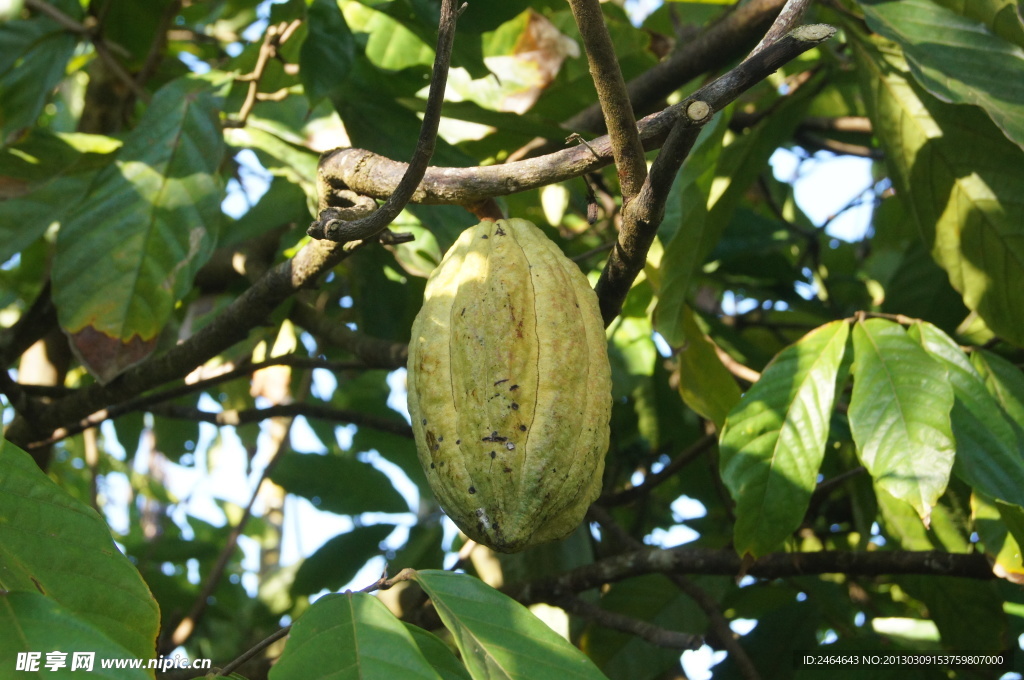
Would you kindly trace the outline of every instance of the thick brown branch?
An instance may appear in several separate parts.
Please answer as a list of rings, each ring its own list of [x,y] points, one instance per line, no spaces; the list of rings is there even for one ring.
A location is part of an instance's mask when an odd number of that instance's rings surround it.
[[[628,203],[640,190],[647,175],[643,146],[638,134],[634,114],[610,35],[604,20],[601,5],[597,0],[569,0],[570,5],[584,44],[606,126],[608,130],[617,169],[624,204]]]
[[[649,573],[675,573],[737,576],[743,574],[766,579],[833,573],[855,576],[878,576],[907,574],[951,576],[983,580],[995,578],[985,556],[977,553],[950,553],[942,551],[876,551],[872,552],[830,551],[795,553],[773,553],[757,559],[744,570],[741,558],[733,550],[718,550],[683,546],[671,549],[647,549],[606,558],[555,577],[527,584],[516,585],[505,589],[506,593],[523,603],[547,602],[569,593],[580,593],[605,584]]]

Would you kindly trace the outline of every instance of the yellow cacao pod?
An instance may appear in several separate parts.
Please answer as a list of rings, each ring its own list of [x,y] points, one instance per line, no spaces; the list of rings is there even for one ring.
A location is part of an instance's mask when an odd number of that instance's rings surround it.
[[[408,360],[409,407],[420,461],[435,495],[444,511],[468,537],[502,552],[512,552],[569,535],[581,522],[588,507],[599,495],[609,436],[611,382],[604,329],[596,296],[582,272],[533,224],[521,218],[482,223],[463,232],[427,281],[424,303],[413,325]]]

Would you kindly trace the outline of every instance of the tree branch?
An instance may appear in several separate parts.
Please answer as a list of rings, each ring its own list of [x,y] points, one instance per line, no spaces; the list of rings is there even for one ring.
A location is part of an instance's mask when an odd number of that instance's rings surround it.
[[[402,420],[395,420],[347,409],[339,409],[325,405],[307,402],[282,404],[262,408],[213,412],[171,404],[164,404],[152,407],[150,411],[155,415],[171,418],[212,423],[218,426],[235,426],[256,423],[269,418],[301,416],[337,422],[342,422],[386,432],[412,439],[412,428]]]
[[[753,0],[739,5],[698,36],[673,53],[666,59],[632,80],[627,84],[627,93],[636,111],[649,111],[655,103],[663,99],[695,77],[724,67],[734,60],[742,57],[745,46],[751,44],[761,36],[784,5],[786,0]],[[562,127],[575,131],[601,132],[602,114],[599,105],[592,105],[566,121]]]
[[[497,196],[503,196],[574,178],[607,166],[614,160],[610,138],[606,134],[582,145],[560,150],[548,155],[500,165],[467,168],[429,167],[410,199],[414,203],[467,205]],[[647,150],[660,148],[678,120],[687,118],[686,109],[696,101],[706,102],[711,114],[723,108],[748,89],[800,54],[831,37],[835,30],[821,25],[817,33],[788,36],[699,90],[686,100],[640,120],[638,124],[639,137]],[[384,199],[393,193],[407,165],[361,149],[338,149],[325,154],[320,161],[320,175],[335,191],[348,190],[360,195]]]
[[[855,576],[876,576],[908,574],[946,576],[987,580],[996,578],[985,556],[978,553],[950,553],[942,551],[875,551],[871,552],[831,551],[769,554],[755,560],[745,569],[741,559],[733,550],[719,550],[684,546],[671,549],[651,548],[606,558],[555,577],[508,587],[505,592],[522,603],[547,602],[570,593],[578,593],[628,578],[653,573],[672,573],[735,576],[743,574],[767,579],[833,573]]]
[[[618,172],[623,204],[627,204],[640,190],[647,176],[647,171],[643,146],[640,140],[633,111],[615,51],[598,0],[568,0],[584,44],[597,94],[611,142],[612,150]]]
[[[307,232],[312,238],[344,243],[369,239],[383,231],[393,222],[408,203],[422,180],[435,147],[454,39],[456,21],[462,10],[455,7],[454,0],[442,0],[440,21],[435,58],[424,117],[414,154],[401,180],[382,206],[372,214],[354,221],[345,221],[324,210],[316,221],[311,224]]]
[[[323,241],[311,241],[292,258],[270,269],[248,289],[226,307],[214,320],[187,339],[167,351],[129,369],[106,385],[94,384],[64,398],[40,408],[34,415],[38,427],[51,430],[76,422],[108,405],[126,401],[170,381],[181,378],[206,361],[247,337],[250,330],[263,323],[279,304],[300,290],[313,285],[318,277],[346,258],[350,251],[339,244]]]
[[[751,53],[751,56],[761,51],[788,33],[798,24],[811,0],[788,0],[765,35]]]

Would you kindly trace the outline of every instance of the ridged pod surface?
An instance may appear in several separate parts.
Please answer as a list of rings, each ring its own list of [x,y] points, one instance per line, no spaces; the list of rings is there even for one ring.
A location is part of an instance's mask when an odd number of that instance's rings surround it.
[[[611,382],[604,329],[596,295],[580,270],[533,224],[521,218],[483,223],[465,230],[428,279],[423,307],[413,323],[408,362],[409,407],[419,456],[431,487],[444,511],[469,537],[504,553],[568,536],[581,522],[588,507],[599,495],[609,436]]]

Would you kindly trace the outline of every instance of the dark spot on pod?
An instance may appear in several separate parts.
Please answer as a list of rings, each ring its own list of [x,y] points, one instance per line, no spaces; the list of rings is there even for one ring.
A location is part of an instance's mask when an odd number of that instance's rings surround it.
[[[514,410],[518,410],[519,408],[519,404],[514,402],[512,403],[511,404],[511,408]]]
[[[555,473],[557,473],[557,468],[552,468],[552,472]]]
[[[444,460],[438,463],[439,467],[443,467],[445,464]]]
[[[516,384],[510,387],[510,391],[514,391],[518,389],[520,385]]]
[[[494,523],[493,525],[492,523],[492,529],[494,532],[498,532],[499,530],[499,525],[498,523]]]
[[[424,427],[427,423],[427,418],[426,420],[425,418],[421,420],[421,423]]]
[[[495,386],[499,385],[505,382],[508,382],[508,379],[502,379],[495,382],[494,385]]]
[[[505,467],[503,471],[506,473],[510,473],[512,472],[511,468],[507,467]]]
[[[460,316],[464,315],[466,308],[462,308],[461,313],[460,311]]]
[[[437,439],[438,442],[442,442],[444,439],[444,437],[443,436],[439,436]]]
[[[435,463],[432,462],[430,465],[431,470],[432,469],[435,469]]]
[[[498,226],[496,230],[495,234],[500,236],[504,236],[505,234],[504,230],[499,226]]]
[[[456,445],[460,445],[461,443],[461,439],[457,439],[459,440],[456,440]]]
[[[439,444],[435,444],[433,448],[434,451],[438,451],[440,447],[440,445]]]
[[[494,451],[490,451],[489,455],[492,460],[496,457],[496,452]]]
[[[489,442],[503,442],[507,441],[507,437],[502,437],[498,435],[497,431],[492,431],[491,436],[482,438],[482,441]]]
[[[478,517],[482,517],[484,513],[484,512],[482,508],[476,510],[476,516]]]
[[[482,236],[483,239],[488,239],[489,237],[489,236],[485,234],[483,235]]]
[[[527,430],[527,426],[526,426],[522,424],[519,426],[519,430],[524,432]]]
[[[482,533],[484,532],[485,528],[482,522],[478,522],[478,531]],[[486,238],[486,236],[483,237]]]
[[[471,494],[475,494],[476,492],[476,490],[474,486],[470,486],[468,489],[469,493]]]

